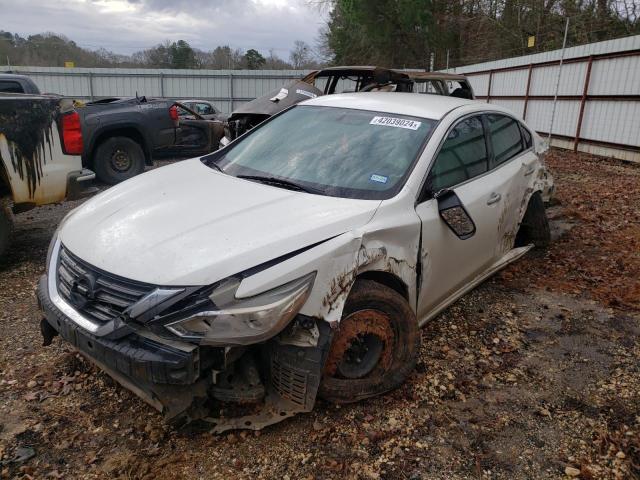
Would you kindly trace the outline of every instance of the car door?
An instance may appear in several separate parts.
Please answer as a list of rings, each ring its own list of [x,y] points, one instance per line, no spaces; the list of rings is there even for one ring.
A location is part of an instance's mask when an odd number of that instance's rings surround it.
[[[528,197],[527,190],[539,159],[533,151],[530,136],[528,141],[523,135],[523,128],[519,121],[507,115],[499,113],[487,113],[483,118],[493,154],[490,160],[490,168],[495,171],[494,191],[501,196],[498,230],[498,240],[495,245],[495,258],[500,258],[506,254],[513,248],[516,234]]]
[[[416,208],[422,224],[421,256],[422,272],[417,306],[418,318],[423,320],[440,305],[490,267],[495,260],[495,245],[499,220],[501,196],[495,190],[496,176],[489,170],[491,154],[490,147],[485,134],[485,124],[481,115],[474,115],[462,119],[450,129],[433,162]],[[449,192],[456,195],[474,224],[475,232],[464,239],[457,236],[441,217],[437,196],[443,192]]]

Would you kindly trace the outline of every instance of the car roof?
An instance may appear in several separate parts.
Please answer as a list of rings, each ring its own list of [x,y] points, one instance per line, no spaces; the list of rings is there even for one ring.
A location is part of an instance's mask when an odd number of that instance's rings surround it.
[[[177,100],[177,102],[182,103],[189,103],[193,102],[206,103],[212,104],[213,103],[209,100],[203,99],[179,99],[181,100]]]
[[[300,103],[304,105],[308,105],[346,108],[399,114],[439,120],[452,110],[467,105],[477,105],[481,104],[486,107],[486,103],[478,101],[439,95],[397,92],[360,92],[354,93],[337,94],[322,96]]]
[[[438,80],[450,80],[454,81],[461,80],[468,80],[464,75],[458,74],[439,72],[420,72],[406,71],[405,73],[413,80],[429,80],[433,79]]]
[[[25,79],[31,81],[31,78],[25,75],[20,74],[6,73],[0,73],[0,78],[9,80],[14,79]]]

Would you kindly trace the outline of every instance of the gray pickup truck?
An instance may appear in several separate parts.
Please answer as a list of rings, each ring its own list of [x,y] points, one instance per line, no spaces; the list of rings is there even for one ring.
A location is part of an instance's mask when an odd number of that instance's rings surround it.
[[[83,139],[79,115],[70,100],[52,96],[17,93],[0,93],[0,257],[4,254],[10,244],[13,228],[13,215],[29,210],[37,206],[80,198],[97,190],[91,185],[95,175],[92,171],[83,168],[80,156],[83,150]]]
[[[0,93],[13,93],[36,94],[36,95],[41,93],[39,89],[33,80],[27,76],[7,73],[2,73],[0,76]]]
[[[108,98],[88,103],[79,109],[85,141],[84,165],[94,170],[101,181],[110,184],[115,184],[141,173],[147,165],[152,165],[154,158],[169,155],[186,157],[205,154],[216,150],[223,131],[222,122],[205,118],[181,103],[168,99],[138,97],[128,98]],[[180,111],[190,113],[190,118],[180,117]]]

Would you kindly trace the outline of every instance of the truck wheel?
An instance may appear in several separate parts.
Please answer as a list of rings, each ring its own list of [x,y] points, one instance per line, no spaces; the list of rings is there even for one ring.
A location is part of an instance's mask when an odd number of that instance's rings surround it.
[[[419,352],[420,334],[415,316],[406,300],[397,292],[376,282],[368,280],[362,280],[356,282],[347,300],[338,331],[334,336],[324,368],[322,382],[319,389],[319,394],[322,398],[337,403],[349,403],[384,393],[399,387],[407,378],[415,367]]]
[[[103,141],[96,149],[93,164],[98,179],[105,183],[113,185],[128,179],[143,172],[145,165],[145,160],[144,153],[140,145],[135,141],[127,137],[112,137]]]
[[[0,198],[0,257],[2,257],[6,252],[11,242],[13,231],[13,214],[11,208],[11,202],[9,198],[5,197]]]
[[[526,210],[515,240],[515,246],[520,247],[532,244],[537,248],[543,248],[549,245],[551,237],[550,234],[550,228],[543,200],[540,192],[534,192],[531,196]]]

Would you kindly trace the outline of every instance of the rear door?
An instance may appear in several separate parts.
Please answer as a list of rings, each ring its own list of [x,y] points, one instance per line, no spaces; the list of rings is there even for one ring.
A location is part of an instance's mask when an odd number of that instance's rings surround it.
[[[538,156],[533,152],[530,135],[528,141],[524,135],[519,121],[507,115],[498,113],[489,113],[484,116],[485,124],[493,154],[489,167],[496,171],[494,189],[501,197],[499,222],[497,231],[498,237],[495,246],[495,257],[499,259],[513,248],[518,227],[528,199],[527,189],[538,164]]]
[[[485,131],[485,124],[481,114],[461,119],[449,132],[434,160],[427,178],[425,191],[436,193],[443,190],[452,190],[458,197],[475,225],[475,233],[467,239],[460,239],[439,216],[438,200],[427,194],[424,201],[419,201],[416,211],[422,222],[422,234],[421,255],[423,268],[418,300],[418,318],[423,319],[435,308],[486,270],[495,260],[495,248],[502,198],[496,190],[499,173],[489,171],[491,154]]]

